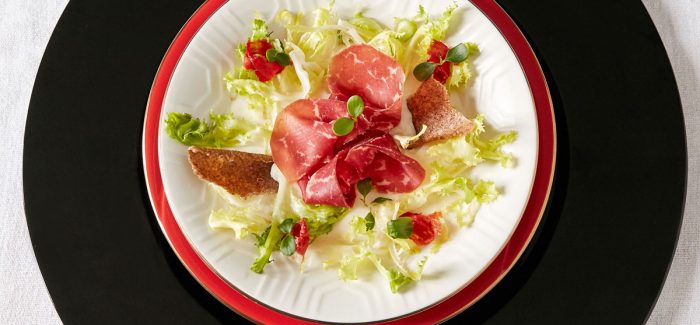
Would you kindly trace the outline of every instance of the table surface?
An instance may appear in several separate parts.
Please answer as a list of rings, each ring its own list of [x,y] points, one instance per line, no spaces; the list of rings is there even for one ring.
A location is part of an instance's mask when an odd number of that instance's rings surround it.
[[[4,70],[0,74],[0,130],[5,130],[4,138],[9,141],[0,153],[0,238],[0,324],[62,324],[53,306],[36,262],[29,237],[24,211],[22,183],[22,159],[24,128],[31,91],[41,58],[52,31],[68,1],[62,0],[29,1],[19,0],[2,0],[0,6],[3,17],[0,22],[0,66]],[[700,250],[695,249],[700,245],[700,91],[700,44],[697,37],[700,33],[700,0],[643,0],[661,36],[673,66],[682,99],[688,140],[689,167],[687,200],[683,224],[676,252],[667,280],[649,320],[648,324],[700,324]]]

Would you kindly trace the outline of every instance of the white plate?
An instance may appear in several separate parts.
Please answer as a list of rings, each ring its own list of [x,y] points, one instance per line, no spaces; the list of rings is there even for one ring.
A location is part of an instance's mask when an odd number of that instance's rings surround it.
[[[482,112],[490,128],[498,130],[516,130],[519,139],[503,148],[518,157],[516,166],[508,170],[496,165],[480,165],[474,171],[473,176],[494,181],[503,193],[495,202],[482,206],[472,227],[456,231],[438,254],[431,256],[426,266],[423,279],[415,286],[399,294],[392,294],[385,280],[378,275],[347,282],[340,281],[333,270],[323,270],[311,256],[303,273],[299,272],[297,264],[285,258],[278,258],[266,268],[262,276],[248,270],[257,253],[250,240],[235,241],[229,231],[213,230],[208,227],[208,215],[219,203],[214,192],[193,174],[186,158],[187,148],[166,136],[161,120],[158,147],[164,190],[176,221],[196,251],[212,269],[230,284],[252,298],[274,309],[304,318],[330,322],[369,322],[398,317],[426,308],[446,298],[465,286],[479,274],[501,250],[516,226],[527,202],[534,176],[537,153],[537,125],[533,100],[524,73],[508,43],[486,16],[469,3],[460,2],[461,6],[453,18],[446,44],[472,40],[480,46],[481,52],[475,60],[476,79],[470,89],[452,97],[454,105],[469,117]],[[219,113],[227,112],[232,104],[222,81],[223,74],[233,69],[233,55],[236,44],[244,42],[250,33],[250,22],[257,12],[270,22],[278,10],[304,11],[327,5],[325,1],[308,0],[266,1],[231,0],[214,13],[197,33],[185,50],[174,72],[166,93],[163,106],[164,112],[186,112],[203,118],[212,110]],[[365,14],[391,26],[393,16],[410,17],[416,13],[419,1],[379,0],[375,1],[337,1],[334,11],[348,15],[361,8],[366,8]],[[432,17],[439,15],[451,0],[435,0],[423,4]]]

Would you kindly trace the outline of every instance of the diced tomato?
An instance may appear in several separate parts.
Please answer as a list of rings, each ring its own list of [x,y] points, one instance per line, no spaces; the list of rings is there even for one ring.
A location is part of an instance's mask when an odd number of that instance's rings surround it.
[[[260,81],[265,82],[270,80],[285,68],[276,62],[269,62],[265,56],[259,56],[257,55],[252,57],[251,62],[256,75]]]
[[[440,63],[446,56],[449,50],[448,46],[444,43],[440,41],[436,40],[432,40],[431,44],[428,50],[428,56],[429,54],[428,62]],[[433,73],[433,77],[439,82],[444,84],[451,75],[452,63],[447,61],[436,67]]]
[[[432,242],[435,238],[441,234],[442,230],[442,225],[439,220],[442,216],[441,212],[436,212],[426,215],[408,212],[402,215],[402,217],[408,217],[412,218],[413,230],[409,238],[417,244],[422,246],[427,245]]]
[[[309,244],[310,240],[306,219],[302,219],[292,227],[291,233],[295,240],[296,250],[300,255],[304,256]]]
[[[260,81],[265,82],[270,80],[285,68],[277,62],[271,62],[266,59],[266,51],[272,48],[272,44],[266,39],[261,39],[253,41],[249,40],[246,44],[246,52],[244,57],[243,68],[250,70],[254,70],[256,75]]]
[[[260,55],[264,56],[268,50],[273,47],[271,43],[266,39],[259,39],[253,41],[249,39],[246,45],[246,53],[249,55]]]
[[[434,70],[433,75],[434,79],[443,84],[445,84],[451,75],[452,62],[446,62],[436,67],[435,72]]]
[[[448,46],[444,43],[440,41],[436,40],[432,40],[430,47],[428,49],[428,54],[429,56],[428,61],[438,63],[445,58],[449,50]]]

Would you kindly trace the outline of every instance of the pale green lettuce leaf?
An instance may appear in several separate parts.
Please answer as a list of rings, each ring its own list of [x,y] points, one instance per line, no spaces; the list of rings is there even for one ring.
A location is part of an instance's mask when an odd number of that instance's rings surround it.
[[[250,107],[254,109],[262,110],[273,107],[275,103],[272,96],[274,91],[272,87],[268,84],[255,79],[241,79],[234,77],[232,73],[227,73],[224,78],[226,88],[232,96],[241,96],[246,98]]]
[[[484,131],[484,116],[480,114],[472,120],[474,127],[472,131],[467,135],[466,140],[473,146],[478,149],[478,153],[480,158],[499,162],[504,167],[512,167],[514,164],[514,158],[512,154],[504,152],[501,147],[506,144],[513,142],[517,137],[517,133],[513,131],[498,134],[497,136],[491,139],[482,139],[481,136]]]
[[[228,204],[225,208],[213,211],[209,217],[209,226],[214,229],[230,229],[234,231],[234,235],[236,239],[242,239],[252,233],[258,233],[262,232],[271,224],[272,208],[272,204],[274,200],[274,195],[270,194],[264,194],[251,196],[246,198],[233,195],[220,186],[210,183],[210,185],[214,190]]]
[[[309,230],[309,234],[312,239],[322,235],[326,234],[332,230],[333,225],[343,218],[348,209],[347,208],[324,205],[312,204],[305,204],[301,198],[292,195],[290,200],[291,204],[291,212],[300,218],[306,218]]]
[[[295,23],[284,25],[288,32],[288,37],[287,41],[294,43],[303,51],[307,61],[315,62],[324,66],[327,66],[339,43],[336,29],[328,29],[321,28],[327,25],[333,25],[337,23],[338,19],[330,10],[330,8],[319,8],[309,13],[301,14],[293,21]]]
[[[372,46],[381,52],[393,58],[399,62],[403,60],[405,50],[405,46],[399,39],[399,35],[396,31],[386,30],[379,33],[371,39],[369,40],[368,44]]]
[[[427,130],[427,125],[423,124],[420,131],[416,134],[412,136],[408,136],[396,135],[393,136],[395,140],[399,142],[400,146],[404,149],[407,149],[410,145],[412,143],[418,140]]]
[[[301,91],[297,98],[308,98],[323,83],[327,68],[324,68],[317,63],[307,61],[304,52],[296,44],[289,42],[286,44],[292,49],[289,53],[297,79],[300,85]]]
[[[165,131],[170,137],[179,142],[186,145],[217,148],[228,147],[233,147],[245,144],[249,142],[248,133],[258,128],[242,119],[237,118],[231,114],[218,114],[210,113],[210,121],[208,124],[204,119],[195,118],[186,113],[170,112],[165,121]]]
[[[263,20],[259,18],[257,18],[253,20],[252,25],[252,33],[250,39],[251,40],[257,40],[265,38],[268,36],[269,31],[267,23]]]
[[[440,17],[435,19],[427,19],[427,21],[419,26],[413,36],[410,40],[407,47],[407,54],[408,60],[405,61],[404,70],[409,71],[418,63],[426,60],[428,56],[427,51],[433,39],[441,41],[445,39],[449,26],[449,22],[458,6],[456,3],[453,3],[448,6]]]
[[[353,25],[359,34],[364,40],[368,41],[376,36],[381,32],[385,30],[383,26],[373,18],[365,17],[362,12],[357,12],[348,22]]]
[[[398,17],[394,18],[394,26],[393,30],[398,33],[398,38],[401,42],[405,42],[411,39],[415,34],[417,30],[419,25],[425,22],[429,18],[423,6],[419,4],[419,9],[417,14],[411,18],[400,18]]]
[[[341,260],[340,260],[337,273],[339,278],[344,281],[353,280],[358,280],[357,270],[367,261],[367,253],[362,254],[344,255]]]
[[[252,233],[257,233],[262,232],[269,226],[269,222],[259,215],[255,213],[254,209],[248,208],[239,208],[229,207],[227,208],[212,211],[209,217],[209,226],[214,229],[229,229],[233,230],[235,239],[242,239]]]
[[[305,85],[306,80],[302,80],[301,77],[300,72],[297,66],[302,66],[295,59],[290,51],[288,54],[292,60],[292,65],[286,67],[272,79],[274,91],[278,94],[279,97],[286,97],[299,99],[307,97],[308,92],[307,88],[311,89]],[[301,73],[306,73],[302,69]]]

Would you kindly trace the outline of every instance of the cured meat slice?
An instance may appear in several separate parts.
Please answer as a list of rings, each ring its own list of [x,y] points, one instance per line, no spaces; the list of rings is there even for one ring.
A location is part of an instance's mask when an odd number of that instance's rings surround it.
[[[304,201],[309,204],[321,204],[348,207],[352,206],[355,200],[355,185],[358,181],[357,173],[348,166],[344,161],[347,149],[337,155],[329,162],[307,177],[301,179],[298,183],[301,190]]]
[[[345,100],[354,95],[359,95],[365,101],[365,110],[363,115],[367,117],[373,129],[387,131],[399,124],[401,117],[401,102],[405,75],[400,65],[392,58],[368,45],[362,44],[349,46],[331,59],[329,70],[328,83],[331,93],[331,98]]]
[[[387,134],[380,135],[366,139],[350,148],[345,160],[346,163],[356,169],[358,173],[359,179],[371,178],[374,189],[383,192],[395,192],[399,193],[410,192],[419,186],[423,180],[425,175],[425,171],[418,162],[407,156],[403,155],[391,136]]]
[[[294,102],[287,106],[277,117],[271,137],[270,143],[273,159],[276,165],[289,181],[297,181],[320,167],[332,153],[338,138],[332,131],[332,122],[339,117],[347,116],[346,102],[326,99],[317,100],[303,99]]]
[[[350,207],[354,203],[356,194],[355,186],[360,180],[370,178],[375,189],[381,192],[410,192],[421,184],[425,175],[425,171],[418,162],[402,154],[391,136],[385,133],[368,132],[362,135],[359,140],[349,144],[326,164],[308,177],[300,180],[299,184],[305,202],[308,203]]]

